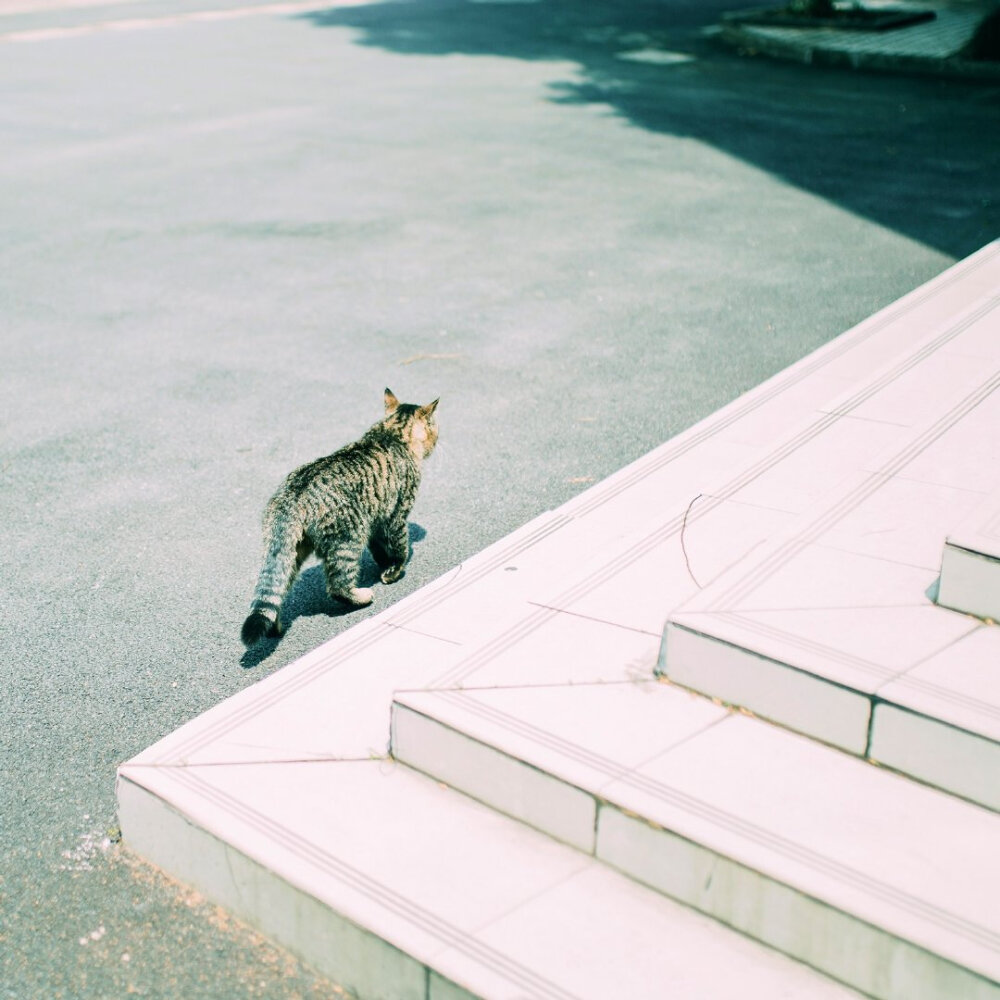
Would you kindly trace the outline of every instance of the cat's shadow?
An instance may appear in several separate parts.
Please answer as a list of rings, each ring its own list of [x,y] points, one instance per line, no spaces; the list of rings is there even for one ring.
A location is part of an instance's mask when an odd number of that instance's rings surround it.
[[[295,582],[282,607],[282,619],[286,632],[297,618],[321,615],[334,618],[345,616],[359,609],[345,602],[331,600],[326,592],[323,568],[319,563],[310,560]],[[258,665],[269,657],[281,643],[281,637],[263,639],[244,652],[239,663],[248,670]],[[370,552],[366,550],[363,555],[358,587],[372,587],[380,582],[380,572]],[[426,537],[426,530],[417,524],[411,522],[408,526],[411,549]]]

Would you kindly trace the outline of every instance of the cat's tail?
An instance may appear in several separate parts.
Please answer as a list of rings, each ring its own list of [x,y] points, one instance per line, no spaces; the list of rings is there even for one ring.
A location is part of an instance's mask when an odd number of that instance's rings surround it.
[[[280,628],[276,619],[272,620],[260,609],[254,609],[244,622],[241,631],[241,639],[244,645],[249,648],[254,645],[267,635],[278,633]]]
[[[278,636],[282,631],[280,612],[282,604],[301,563],[300,553],[302,537],[301,527],[278,517],[266,528],[265,555],[251,604],[251,612],[244,622],[241,631],[241,640],[249,648],[266,636]]]

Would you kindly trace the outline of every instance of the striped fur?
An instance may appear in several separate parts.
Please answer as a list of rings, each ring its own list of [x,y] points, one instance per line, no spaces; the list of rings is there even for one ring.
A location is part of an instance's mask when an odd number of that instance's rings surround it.
[[[242,627],[242,641],[249,647],[264,637],[282,633],[281,606],[304,560],[313,552],[323,561],[328,595],[362,607],[373,601],[372,589],[356,587],[362,555],[367,546],[377,563],[383,583],[393,583],[403,575],[409,552],[407,519],[416,498],[422,462],[432,451],[439,435],[434,415],[438,400],[424,406],[400,403],[388,388],[385,392],[385,418],[374,425],[357,441],[293,471],[267,504],[264,515],[264,558],[248,617]]]

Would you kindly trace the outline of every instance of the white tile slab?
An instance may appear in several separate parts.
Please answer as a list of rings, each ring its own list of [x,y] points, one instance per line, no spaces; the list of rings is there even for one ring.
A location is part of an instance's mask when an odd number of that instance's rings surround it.
[[[389,742],[389,712],[395,689],[423,685],[462,655],[461,647],[400,629],[386,628],[378,642],[316,674],[307,685],[276,684],[270,696],[254,688],[246,697],[233,699],[228,714],[215,719],[210,729],[189,732],[189,740],[159,756],[160,763],[241,763],[327,759],[361,758],[386,754]]]
[[[305,766],[302,786],[294,788],[296,765],[275,767],[266,775],[245,775],[227,769],[209,776],[212,783],[251,804],[263,799],[280,806],[283,825],[325,850],[334,849],[341,862],[383,886],[391,884],[393,894],[404,899],[433,901],[433,912],[448,914],[448,924],[466,930],[490,921],[526,896],[532,896],[579,869],[582,858],[545,839],[526,835],[530,832],[510,825],[498,815],[464,798],[450,795],[434,781],[425,780],[390,761],[342,767],[317,781]],[[495,846],[499,838],[505,843],[503,871],[497,869]],[[441,932],[442,943],[447,943],[447,933]],[[476,884],[482,891],[469,891]]]
[[[395,758],[571,845],[592,853],[596,813],[594,797],[610,780],[725,717],[727,711],[709,701],[656,682],[644,682],[541,688],[518,688],[449,692],[399,692],[394,706],[393,751]]]
[[[743,645],[755,652],[860,691],[870,694],[929,655],[945,648],[975,628],[975,623],[964,616],[951,614],[929,604],[924,606],[829,608],[767,612],[749,612],[720,616],[724,627],[712,632],[719,637]]]
[[[832,559],[821,552],[808,552],[809,545],[823,545],[829,535],[831,546],[842,543],[845,535],[857,537],[866,531],[881,528],[894,498],[911,506],[926,500],[917,489],[894,483],[894,476],[915,479],[915,467],[930,450],[963,430],[967,422],[1000,395],[993,390],[1000,387],[1000,378],[991,378],[966,395],[961,404],[942,411],[929,404],[918,427],[896,436],[890,447],[879,450],[877,456],[861,451],[843,460],[845,465],[856,460],[856,471],[843,477],[836,488],[828,490],[783,533],[773,538],[770,544],[713,588],[688,605],[694,610],[712,606],[728,610],[747,609],[746,598],[753,591],[756,608],[843,606],[847,602],[837,593],[857,595],[857,604],[875,605],[900,602],[884,592],[887,587],[903,594],[912,589],[902,577],[901,562],[890,568],[887,559],[896,553],[884,553],[887,565],[880,569],[876,562],[842,558],[821,569],[815,563]],[[795,480],[807,475],[808,469],[796,469],[796,460],[822,457],[823,435],[805,442],[778,466],[778,471],[795,472]],[[941,519],[933,516],[924,519],[925,545],[939,536]],[[830,428],[840,434],[860,422],[840,419]],[[910,513],[906,523],[918,524],[925,515],[920,510]],[[969,489],[972,483],[951,484],[952,489]],[[805,596],[792,604],[796,594]]]
[[[683,540],[681,555],[686,568],[700,589],[711,586],[716,580],[776,534],[785,529],[794,516],[783,510],[761,507],[730,500],[719,501],[711,497],[703,497],[692,504],[679,541]]]
[[[1000,441],[995,431],[1000,421],[1000,392],[994,390],[987,394],[970,409],[950,428],[946,428],[934,439],[927,442],[896,474],[907,479],[965,489],[975,492],[988,493],[1000,487]],[[885,455],[880,455],[869,465],[877,470],[884,463]],[[957,517],[954,526],[959,525]]]
[[[550,751],[554,766],[545,768],[584,788],[599,790],[615,770],[632,768],[724,718],[727,711],[702,698],[656,681],[521,688],[497,688],[451,692],[399,692],[396,701],[430,713],[445,724],[456,727],[505,752],[540,765],[540,752]]]
[[[953,287],[948,295],[921,295],[915,309],[899,311],[905,300],[893,304],[884,314],[895,313],[887,328],[883,326],[876,338],[885,349],[880,362],[857,372],[855,382],[843,396],[834,399],[822,409],[866,417],[865,407],[878,398],[892,400],[910,392],[907,386],[924,381],[927,369],[939,366],[944,358],[943,383],[944,396],[950,396],[958,387],[963,377],[955,378],[955,373],[971,371],[965,362],[974,356],[981,364],[984,359],[983,342],[989,331],[995,328],[995,317],[1000,300],[995,279],[993,285],[981,284],[969,289],[970,295],[956,295]],[[919,400],[910,398],[913,404],[906,407],[905,423],[920,416]],[[941,401],[936,393],[926,398],[940,407]],[[957,367],[949,372],[946,365],[957,357]],[[879,324],[877,316],[861,325]]]
[[[827,906],[804,893],[675,834],[607,805],[599,816],[599,852],[604,861],[638,881],[715,917],[745,934],[861,990],[865,995],[896,1000],[938,1000],[942,997],[962,997],[966,1000],[993,1000],[996,985],[838,908]]]
[[[923,422],[930,410],[941,412],[955,405],[983,380],[984,372],[982,358],[945,351],[936,346],[948,344],[945,334],[931,339],[922,352],[918,349],[913,351],[911,360],[894,361],[889,370],[873,376],[872,383],[878,385],[878,392],[861,392],[851,389],[846,396],[835,400],[829,406],[830,412],[840,411],[849,413],[851,418],[872,422],[880,422],[911,427]],[[961,329],[959,323],[951,329]]]
[[[536,604],[560,610],[572,609],[597,619],[658,633],[663,621],[664,585],[680,600],[690,593],[694,584],[684,567],[677,544],[678,559],[664,564],[657,580],[650,579],[670,546],[670,538],[679,532],[685,508],[655,503],[642,508],[639,520],[623,520],[602,506],[577,517],[564,519],[560,526],[532,544],[525,546],[504,561],[460,586],[461,570],[454,575],[452,589],[445,600],[388,611],[386,621],[452,641],[476,644],[513,628]],[[591,594],[603,584],[605,588],[595,596]],[[608,522],[595,526],[594,519]],[[576,609],[578,601],[587,606]]]
[[[117,786],[119,819],[127,848],[207,896],[309,961],[316,969],[356,995],[382,1000],[425,1000],[426,970],[422,961],[396,947],[376,930],[360,926],[337,905],[314,891],[322,878],[307,878],[305,884],[296,884],[270,865],[248,855],[234,843],[230,821],[216,829],[200,807],[200,787],[170,780],[178,771],[183,776],[187,769],[123,767]],[[432,937],[415,939],[423,948],[435,947]]]
[[[965,489],[979,493],[988,493],[1000,486],[1000,444],[996,432],[1000,416],[1000,393],[994,391],[963,416],[957,425],[930,442],[899,471],[898,475],[909,479]],[[956,517],[953,527],[958,527],[959,519]]]
[[[880,703],[875,706],[870,755],[874,760],[956,795],[961,796],[995,811],[1000,811],[1000,743],[919,713],[903,710],[890,703]]]
[[[1000,488],[979,498],[977,504],[960,520],[953,521],[947,538],[950,543],[976,553],[1000,559]]]
[[[518,560],[467,581],[465,586],[455,589],[444,601],[429,603],[423,607],[409,607],[396,612],[394,608],[388,611],[386,621],[415,632],[464,646],[482,643],[486,638],[502,633],[530,612],[531,575]]]
[[[848,512],[822,536],[822,544],[893,562],[935,570],[940,566],[942,546],[950,528],[982,502],[983,494],[976,492],[897,476],[887,482],[867,500]]]
[[[595,752],[604,731],[593,714],[601,714],[597,695],[608,690],[607,685],[585,693],[593,707],[572,724],[563,723],[565,743],[539,726],[518,727],[516,691],[466,693],[446,696],[451,702],[440,711],[449,723],[494,743],[505,740],[531,768],[526,771],[595,784],[603,773],[621,770],[621,776],[602,786],[600,797],[626,809],[629,819],[615,809],[601,810],[599,856],[634,876],[699,907],[875,995],[920,997],[989,995],[977,978],[968,976],[947,957],[929,958],[923,944],[872,927],[868,915],[829,907],[826,898],[817,906],[815,885],[788,886],[779,876],[719,858],[719,847],[702,848],[689,827],[668,824],[650,801],[665,800],[674,808],[720,824],[724,831],[742,828],[745,798],[761,799],[756,819],[773,811],[783,826],[792,826],[786,849],[801,863],[801,845],[815,842],[802,822],[817,822],[827,832],[823,847],[839,846],[838,858],[808,856],[804,863],[824,871],[830,868],[856,892],[894,895],[884,886],[866,887],[864,873],[881,869],[877,857],[902,827],[900,817],[921,806],[937,816],[940,798],[923,789],[901,802],[890,798],[889,815],[874,816],[868,841],[866,811],[892,793],[882,776],[853,810],[833,815],[854,792],[851,781],[843,780],[841,798],[825,811],[822,788],[837,787],[816,763],[850,761],[789,735],[732,743],[732,753],[708,746],[705,759],[689,769],[701,769],[678,796],[676,783],[648,779],[675,750],[670,750],[642,767],[628,769]],[[736,799],[736,810],[712,813],[712,805],[733,801],[729,794],[701,796],[697,789],[710,786],[714,768],[727,769],[733,760],[748,761],[739,779],[745,794]],[[940,831],[932,829],[901,866],[900,883],[919,885],[918,873]],[[801,807],[800,783],[815,781],[822,787],[806,804],[819,805],[819,818],[796,814],[797,828],[781,819],[781,810]],[[490,703],[496,694],[511,711],[500,717],[466,711],[472,698]],[[578,696],[580,689],[549,689],[534,711],[543,724],[559,694]],[[774,850],[774,828],[757,826],[749,832]],[[485,769],[476,779],[488,790],[503,780],[493,769]],[[687,761],[688,747],[707,741],[700,734],[672,744]],[[981,831],[967,846],[981,859],[990,833]],[[649,821],[680,831],[679,836],[649,844],[650,836],[663,837]],[[853,777],[863,785],[879,772],[858,762]],[[658,720],[630,713],[636,731],[646,725],[659,732]],[[770,768],[779,775],[762,783],[749,776]],[[742,720],[758,738],[768,730],[761,723]],[[409,697],[426,708],[435,696],[418,693]],[[786,762],[805,747],[805,759],[792,767]],[[947,816],[947,805],[942,823],[964,822],[968,816]],[[682,712],[692,702],[672,699],[674,709]],[[722,858],[739,856],[731,842]],[[954,888],[955,871],[941,875]],[[921,909],[920,897],[901,903]],[[965,892],[974,879],[965,871]],[[886,979],[894,981],[890,991],[883,990]],[[783,759],[771,766],[769,754]],[[622,687],[622,708],[629,698]],[[571,703],[562,716],[574,714]]]
[[[879,697],[912,711],[932,716],[1000,743],[1000,626],[980,626],[973,628],[960,640],[946,647],[879,690]]]
[[[811,509],[833,492],[841,489],[850,476],[856,477],[866,462],[895,444],[900,439],[901,429],[892,424],[854,418],[829,416],[819,418],[786,443],[785,447],[775,451],[773,460],[750,480],[729,495],[731,499],[741,502],[799,513]]]
[[[790,379],[782,392],[761,400],[756,406],[748,406],[739,419],[730,423],[720,434],[724,439],[764,447],[771,447],[787,438],[789,429],[800,425],[807,420],[811,422],[820,418],[819,407],[825,402],[841,396],[855,384],[857,376],[838,375],[830,372],[827,365],[797,379]]]
[[[356,655],[332,667],[310,683],[275,699],[264,711],[241,713],[232,726],[217,732],[213,742],[187,754],[188,763],[210,763],[297,760],[312,758],[362,757],[385,754],[389,741],[388,709],[395,689],[422,683],[460,655],[460,650],[452,644],[391,628],[383,640],[362,655]]]
[[[554,684],[610,682],[628,680],[651,679],[656,662],[659,643],[657,636],[581,616],[539,607],[506,633],[470,652],[450,669],[435,677],[427,686],[437,688],[550,685]]]
[[[693,502],[646,526],[640,531],[623,538],[616,551],[596,557],[579,576],[567,576],[560,586],[538,596],[539,604],[657,635],[661,631],[667,610],[680,606],[788,520],[788,513],[730,502],[711,495],[692,498]]]
[[[898,605],[843,607],[827,606],[769,610],[703,612],[681,611],[672,615],[670,622],[795,670],[805,671],[870,695],[891,679],[969,633],[977,626],[968,618],[939,608],[929,603],[922,605]],[[661,656],[661,667],[676,668]]]
[[[439,719],[398,702],[393,707],[393,756],[401,762],[504,813],[588,854],[593,853],[596,804],[591,795],[543,770],[537,769],[481,740],[444,723]]]
[[[605,996],[608,982],[660,982],[663,970],[684,965],[683,979],[698,997],[718,995],[720,957],[726,955],[735,975],[764,991],[759,996],[802,995],[834,998],[851,995],[817,975],[607,870],[591,859],[400,766],[372,762],[135,769],[122,775],[120,801],[127,844],[264,930],[356,995],[384,1000],[427,1000],[465,1000],[470,996],[501,1000],[527,996],[557,1000]],[[655,929],[659,948],[646,947]],[[616,915],[609,933],[608,913]],[[538,938],[544,924],[544,948]]]
[[[179,728],[132,759],[131,764],[184,764],[205,750],[211,755],[211,747],[246,718],[268,712],[271,707],[316,682],[330,671],[358,655],[363,656],[391,636],[393,630],[381,623],[378,616],[357,623],[346,633],[318,647],[277,673],[271,675],[225,700]],[[260,759],[249,747],[239,748],[230,746],[223,756],[227,761]],[[291,756],[298,758],[298,748]],[[263,756],[270,756],[269,748]]]
[[[942,606],[992,622],[1000,620],[1000,560],[946,543],[943,550],[941,572],[941,585],[937,600]]]
[[[600,527],[596,527],[587,516],[567,517],[564,526],[521,553],[504,568],[506,572],[519,572],[531,583],[525,587],[525,594],[530,601],[538,601],[555,588],[564,589],[570,580],[587,574],[596,567],[613,558],[616,553],[633,542],[638,530],[637,523],[623,521],[611,516],[604,517],[605,511],[600,508],[592,515],[601,519]],[[658,509],[646,512],[640,523],[644,524],[662,512]],[[553,573],[553,567],[559,567],[558,573]]]
[[[978,307],[970,316],[966,328],[943,349],[949,352],[962,354],[996,366],[1000,361],[1000,339],[997,334],[1000,311],[1000,298],[995,287],[985,297],[978,302]]]
[[[538,604],[653,635],[660,634],[668,610],[683,603],[698,591],[698,585],[685,564],[678,526],[663,538],[651,537],[646,544],[633,546],[568,587],[550,592],[539,598]]]
[[[525,552],[559,534],[572,521],[566,514],[551,511],[543,514],[464,561],[440,577],[404,598],[383,613],[388,621],[398,625],[410,627],[418,620],[430,616],[433,611],[454,600],[485,578],[497,575],[515,598],[524,588],[524,576],[506,581],[501,575],[508,566],[515,565]]]
[[[377,929],[379,935],[425,963],[444,946],[463,947],[469,932],[578,870],[587,859],[396,763],[383,761],[145,769],[128,775],[181,810],[202,828],[330,906],[362,928]],[[504,843],[502,871],[496,864],[498,840]]]
[[[1000,980],[1000,924],[995,903],[1000,887],[1000,865],[994,848],[1000,833],[1000,816],[754,720],[736,715],[690,739],[605,790],[608,800],[710,850],[884,930],[951,963],[973,969],[987,979]]]
[[[661,578],[653,589],[661,592],[665,586],[686,595],[694,584],[684,567],[679,547],[674,561],[669,555],[671,539],[678,536],[684,523],[685,506],[657,504],[650,507],[639,522],[620,522],[615,520],[604,529],[595,532],[590,522],[593,512],[571,519],[569,526],[559,534],[573,537],[573,551],[556,552],[535,547],[523,557],[532,564],[532,576],[536,584],[529,592],[530,603],[557,610],[569,610],[586,601],[596,587],[605,586],[609,600],[593,602],[579,613],[616,624],[658,632],[662,624],[662,599],[655,600],[655,611],[650,615],[643,591],[648,579],[647,559],[666,556],[662,566]],[[552,572],[553,564],[559,566],[559,573]]]
[[[807,525],[804,530],[772,539],[773,543],[757,549],[751,558],[735,567],[732,573],[720,578],[717,585],[685,606],[691,610],[772,611],[869,607],[932,606],[927,592],[938,576],[937,569],[910,565],[828,546],[811,540]]]
[[[527,967],[545,969],[549,978],[560,982],[567,993],[581,1000],[624,998],[631,1000],[661,1000],[665,997],[688,997],[700,1000],[727,1000],[737,995],[746,1000],[791,1000],[802,997],[821,1000],[855,996],[850,990],[651,891],[594,864],[482,930],[479,935],[494,948],[512,956]],[[496,990],[483,981],[481,994],[515,999],[527,994]]]
[[[769,659],[751,652],[743,646],[720,640],[700,631],[702,620],[716,618],[708,615],[677,616],[665,629],[659,671],[674,682],[729,704],[745,707],[760,716],[824,742],[856,754],[864,754],[867,743],[871,701],[861,692],[831,682],[809,672],[789,668],[788,664]]]
[[[901,674],[950,646],[976,626],[967,619],[931,604],[936,584],[936,555],[948,525],[975,505],[982,476],[940,486],[933,462],[950,455],[949,471],[955,472],[954,455],[961,455],[965,468],[973,468],[969,431],[983,429],[1000,397],[1000,381],[977,360],[958,352],[941,360],[940,348],[975,330],[986,313],[979,307],[911,349],[913,362],[898,359],[870,381],[876,391],[857,390],[840,408],[855,413],[896,392],[893,413],[872,414],[902,422],[904,409],[914,426],[878,453],[864,456],[865,472],[848,475],[816,505],[671,615],[673,621],[706,638],[666,635],[661,667],[678,682],[745,706],[783,724],[859,753],[856,709],[835,692],[837,686],[870,695]],[[777,663],[834,683],[817,687],[810,694],[843,703],[829,720],[803,705],[809,685],[805,677],[778,678]],[[932,368],[942,380],[942,391],[931,394],[924,383]],[[818,451],[822,435],[802,440],[800,452]],[[981,577],[972,589],[985,590]]]
[[[727,421],[709,418],[668,442],[647,456],[586,491],[562,508],[567,514],[588,523],[595,539],[614,532],[624,525],[634,529],[665,510],[682,509],[698,494],[715,492],[717,484],[728,481],[734,470],[742,469],[760,456],[761,448],[727,439],[720,432],[728,425]]]

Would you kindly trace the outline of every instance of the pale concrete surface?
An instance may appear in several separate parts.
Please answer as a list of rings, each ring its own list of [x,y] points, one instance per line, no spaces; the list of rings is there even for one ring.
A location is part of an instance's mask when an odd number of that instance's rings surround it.
[[[786,438],[794,453],[745,487],[727,492],[727,499],[786,508],[796,515],[764,538],[758,548],[671,612],[665,638],[663,669],[675,680],[863,756],[901,765],[920,756],[920,719],[927,727],[927,740],[936,746],[934,767],[910,765],[907,772],[993,808],[1000,807],[1000,682],[988,665],[996,628],[985,612],[991,590],[987,579],[971,575],[966,584],[979,597],[975,607],[939,597],[950,566],[946,541],[985,505],[987,525],[994,519],[1000,463],[994,430],[1000,417],[1000,245],[992,244],[945,280],[903,302],[888,318],[875,321],[877,339],[896,344],[894,324],[910,342],[847,391],[817,406]],[[952,315],[923,330],[915,317],[924,311],[941,317],[943,303],[951,303]],[[914,715],[904,731],[897,717],[887,711],[888,706]],[[882,722],[897,718],[892,738],[881,732]],[[941,723],[947,723],[955,742],[950,751]],[[806,481],[812,494],[796,489],[796,476]]]
[[[996,995],[1000,970],[991,886],[1000,885],[1000,867],[992,862],[990,846],[1000,831],[999,816],[755,720],[719,709],[724,719],[708,717],[712,703],[671,687],[621,684],[580,687],[415,692],[396,695],[393,747],[400,760],[561,839],[567,811],[558,806],[570,790],[588,799],[592,808],[590,852],[617,869],[849,983],[870,996],[926,997]],[[483,759],[483,747],[495,748],[494,759]],[[956,849],[941,853],[942,838]]]
[[[129,777],[122,784],[122,814],[143,853],[169,868],[194,863],[193,879],[237,912],[251,917],[277,939],[310,955],[314,963],[370,1000],[442,1000],[455,997],[524,997],[568,1000],[615,995],[657,1000],[668,983],[686,996],[724,999],[735,989],[752,1000],[813,996],[827,1000],[850,1000],[857,994],[606,867],[602,863],[405,767],[386,761],[356,761],[153,769],[136,784]],[[219,838],[210,832],[218,816],[232,809]],[[319,826],[327,831],[322,843],[313,837]],[[268,861],[261,864],[259,848],[266,844]],[[284,807],[276,821],[272,809],[280,801]]]
[[[237,635],[256,569],[259,509],[287,469],[347,441],[376,417],[384,384],[411,398],[442,396],[443,435],[416,512],[415,560],[405,581],[378,594],[378,608],[458,565],[473,552],[608,474],[989,240],[999,229],[994,109],[984,89],[909,80],[871,80],[738,59],[700,36],[728,4],[503,4],[427,3],[360,6],[311,17],[239,15],[216,23],[195,18],[201,5],[135,4],[10,12],[0,21],[2,264],[2,554],[6,624],[0,642],[5,708],[0,789],[0,982],[7,998],[327,996],[329,986],[219,915],[125,864],[115,846],[114,768],[181,724],[366,617],[330,618],[316,573],[307,573],[293,599],[294,626],[280,646],[243,662]],[[651,42],[691,60],[660,66],[618,58]]]

